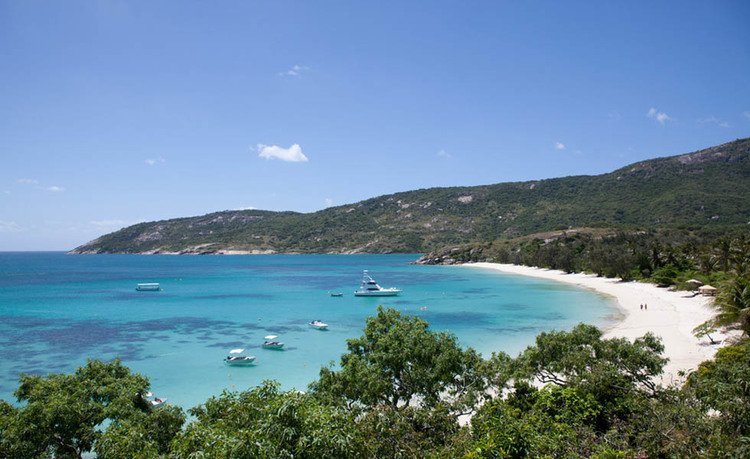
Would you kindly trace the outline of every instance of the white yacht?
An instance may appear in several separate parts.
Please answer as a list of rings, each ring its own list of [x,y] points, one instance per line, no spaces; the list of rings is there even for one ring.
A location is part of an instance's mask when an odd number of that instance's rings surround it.
[[[308,323],[308,325],[312,328],[314,328],[320,330],[326,330],[328,326],[329,325],[325,323],[320,320],[314,320]]]
[[[225,358],[224,361],[227,365],[234,366],[245,366],[253,364],[256,358],[255,356],[249,356],[241,355],[244,349],[234,349],[229,351],[230,355]]]
[[[264,337],[265,340],[262,346],[268,349],[273,349],[284,350],[284,343],[276,340],[277,335],[268,335]]]
[[[401,290],[396,288],[384,288],[378,285],[369,274],[367,270],[364,270],[362,284],[359,290],[354,292],[354,296],[395,296],[402,292]]]

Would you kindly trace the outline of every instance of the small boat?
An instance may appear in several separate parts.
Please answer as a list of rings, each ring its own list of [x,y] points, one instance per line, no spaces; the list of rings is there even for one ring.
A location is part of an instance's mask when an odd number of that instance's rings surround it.
[[[147,402],[153,406],[157,406],[162,404],[166,402],[167,400],[165,397],[164,399],[158,398],[153,396],[155,395],[151,392],[146,392],[143,396],[143,397]],[[151,400],[150,397],[155,397]]]
[[[402,292],[401,290],[396,288],[383,288],[379,286],[369,274],[367,270],[364,270],[362,284],[359,290],[354,292],[354,296],[395,296]]]
[[[333,293],[334,292],[329,292],[330,296],[335,297],[342,297],[343,295],[343,293],[337,293],[339,292]]]
[[[265,340],[262,347],[269,349],[275,349],[284,350],[284,343],[280,341],[276,341],[277,335],[268,335],[264,337]]]
[[[136,287],[137,292],[138,291],[160,291],[160,284],[158,283],[139,283]]]
[[[325,323],[319,320],[314,320],[308,323],[308,325],[312,328],[314,328],[320,330],[327,330],[328,324]]]
[[[232,366],[245,366],[253,364],[256,358],[255,356],[250,356],[240,355],[245,349],[234,349],[229,352],[230,355],[224,359],[225,364]]]

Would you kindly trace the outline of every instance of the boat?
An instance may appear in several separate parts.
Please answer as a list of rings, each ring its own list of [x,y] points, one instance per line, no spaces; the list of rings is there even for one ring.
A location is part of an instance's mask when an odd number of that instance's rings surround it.
[[[229,351],[229,355],[224,360],[225,364],[232,366],[245,366],[253,364],[256,358],[255,356],[249,356],[241,355],[244,349],[234,349]]]
[[[284,350],[284,343],[276,340],[277,335],[268,335],[264,337],[265,340],[262,347],[269,349],[275,349]]]
[[[158,283],[139,283],[136,287],[137,292],[138,291],[160,291],[160,284]]]
[[[327,330],[328,324],[325,323],[319,320],[314,320],[308,323],[308,325],[312,328],[314,328],[320,330]]]
[[[379,286],[369,274],[367,270],[364,270],[362,284],[360,289],[354,292],[354,296],[395,296],[401,293],[401,290],[396,288],[384,288]]]
[[[330,296],[335,297],[342,297],[343,295],[343,293],[337,293],[339,292],[333,293],[334,292],[329,292]]]
[[[156,397],[155,398],[153,393],[151,392],[146,392],[143,396],[143,397],[147,402],[153,406],[157,406],[162,404],[166,402],[168,400],[165,398],[160,398]],[[153,397],[153,399],[150,399],[150,397]]]

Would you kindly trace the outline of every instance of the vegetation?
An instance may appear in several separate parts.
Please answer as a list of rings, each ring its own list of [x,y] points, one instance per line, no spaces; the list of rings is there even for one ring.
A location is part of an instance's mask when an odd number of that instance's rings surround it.
[[[608,228],[623,232],[638,230],[701,228],[707,231],[721,232],[747,224],[750,219],[747,197],[750,193],[750,139],[744,139],[694,153],[640,162],[607,174],[471,187],[436,188],[398,193],[308,214],[251,210],[218,212],[204,216],[138,224],[104,236],[76,249],[74,253],[177,253],[208,254],[232,250],[284,253],[422,253],[460,244],[486,243],[560,229],[587,227]]]

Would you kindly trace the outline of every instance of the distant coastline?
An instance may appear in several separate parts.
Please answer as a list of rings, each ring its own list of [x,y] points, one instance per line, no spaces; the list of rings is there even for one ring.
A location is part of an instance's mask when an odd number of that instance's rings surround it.
[[[652,284],[637,282],[628,282],[581,273],[569,274],[560,271],[515,265],[480,262],[463,265],[472,268],[489,269],[508,274],[528,276],[580,286],[614,297],[623,315],[623,319],[605,332],[605,338],[622,337],[632,340],[650,331],[661,338],[665,348],[664,355],[669,358],[662,379],[662,383],[684,382],[684,377],[680,376],[680,371],[689,372],[695,370],[701,362],[712,358],[720,346],[710,344],[708,338],[696,338],[692,333],[693,329],[713,316],[715,312],[711,305],[713,299],[705,297],[694,296],[684,291],[675,291],[657,287]],[[724,334],[717,332],[713,337],[719,341],[728,337]]]

